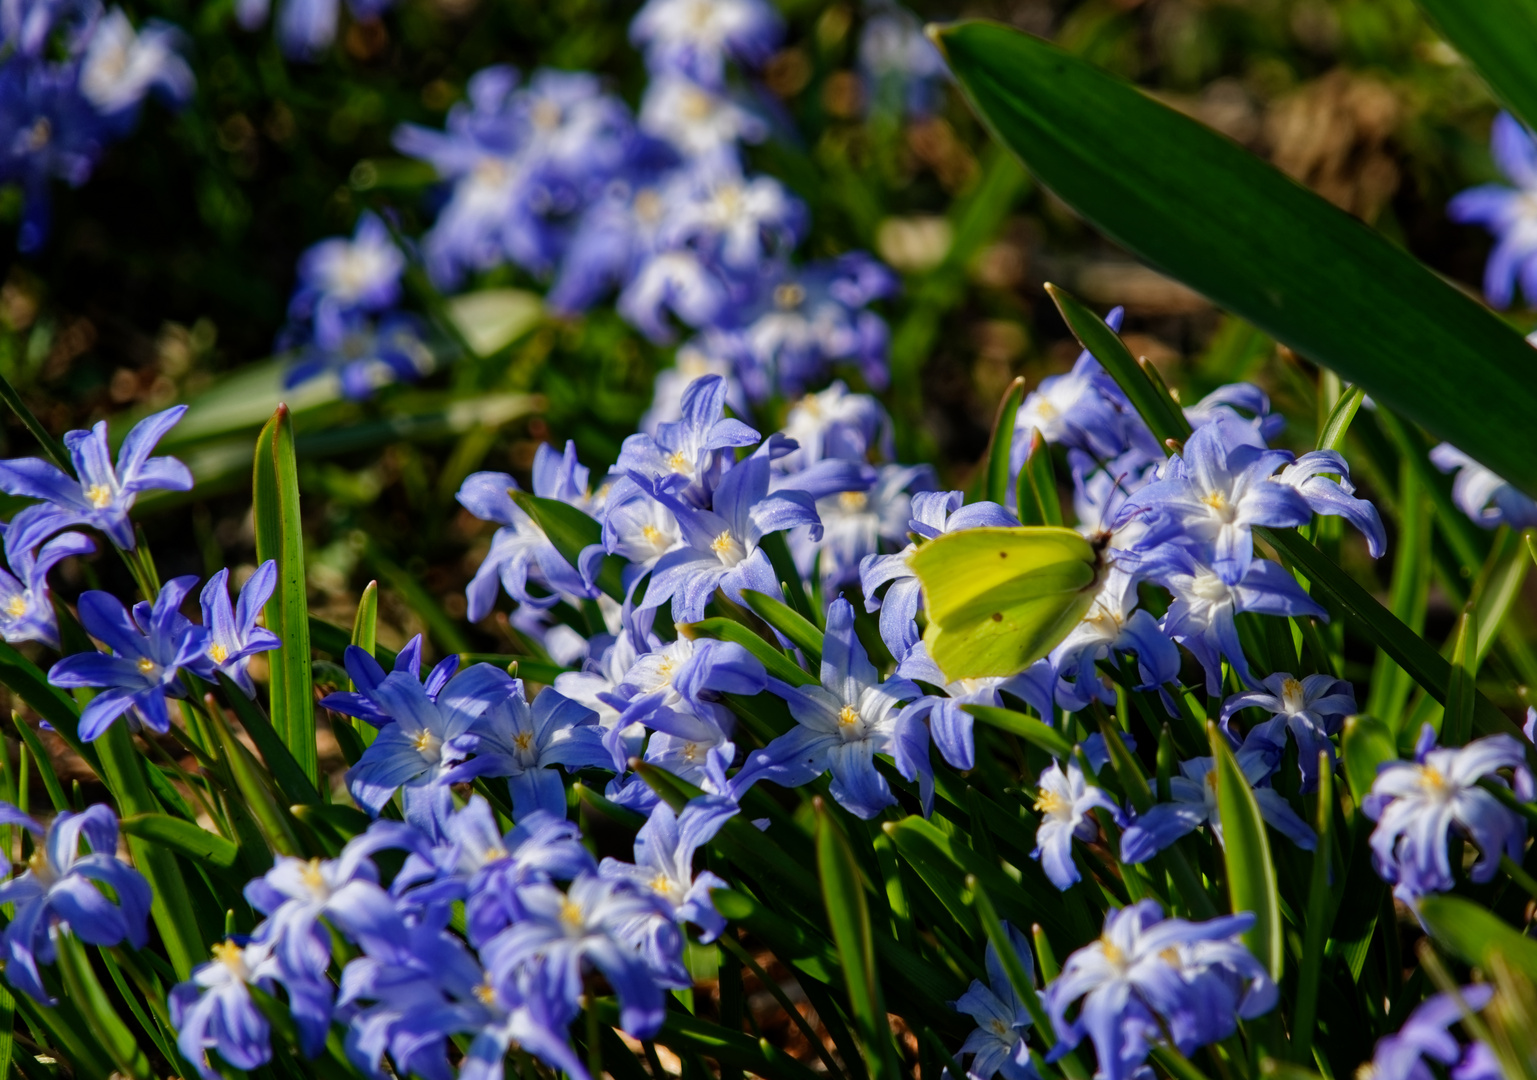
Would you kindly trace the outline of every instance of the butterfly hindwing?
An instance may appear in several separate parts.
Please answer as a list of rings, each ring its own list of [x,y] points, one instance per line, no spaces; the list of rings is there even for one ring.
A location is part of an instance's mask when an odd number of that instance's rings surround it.
[[[1093,599],[1099,559],[1094,545],[1071,529],[1046,527],[990,527],[945,534],[919,547],[909,560],[923,587],[929,623],[925,638],[932,658],[948,679],[1014,675],[1045,654],[1083,617]]]

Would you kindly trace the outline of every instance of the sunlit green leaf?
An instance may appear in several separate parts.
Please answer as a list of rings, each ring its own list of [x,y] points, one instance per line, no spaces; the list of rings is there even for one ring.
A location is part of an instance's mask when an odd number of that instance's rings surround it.
[[[1244,936],[1245,943],[1278,981],[1281,977],[1283,961],[1281,912],[1275,865],[1259,804],[1224,735],[1214,722],[1208,728],[1216,777],[1218,810],[1223,833],[1223,855],[1232,912],[1253,912],[1255,924]]]

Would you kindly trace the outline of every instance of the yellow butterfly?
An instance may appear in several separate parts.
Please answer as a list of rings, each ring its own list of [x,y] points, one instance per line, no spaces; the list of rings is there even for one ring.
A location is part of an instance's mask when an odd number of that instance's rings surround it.
[[[1014,675],[1047,654],[1084,617],[1093,602],[1101,576],[1105,539],[1091,540],[1066,527],[1033,526],[1029,527],[981,527],[944,534],[919,546],[908,561],[923,587],[928,623],[924,636],[930,655],[949,681],[967,678]]]

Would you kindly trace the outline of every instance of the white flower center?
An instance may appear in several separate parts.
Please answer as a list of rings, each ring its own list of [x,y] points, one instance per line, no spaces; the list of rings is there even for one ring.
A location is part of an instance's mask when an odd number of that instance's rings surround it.
[[[86,489],[85,494],[86,499],[97,509],[105,509],[110,505],[113,499],[112,490],[108,485],[94,484]]]
[[[430,730],[425,729],[417,734],[413,742],[413,747],[428,764],[436,765],[441,760],[441,754],[442,740]]]
[[[711,549],[725,566],[733,567],[739,563],[746,557],[746,553],[742,546],[732,535],[729,530],[724,530],[711,541]]]

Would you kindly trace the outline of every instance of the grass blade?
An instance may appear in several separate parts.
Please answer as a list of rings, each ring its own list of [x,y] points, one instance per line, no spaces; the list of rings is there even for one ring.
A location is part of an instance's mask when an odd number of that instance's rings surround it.
[[[164,846],[182,855],[219,868],[228,868],[234,865],[240,855],[238,846],[225,838],[189,822],[163,814],[152,813],[124,817],[119,826],[125,834],[138,837]]]
[[[1318,841],[1314,854],[1304,927],[1304,941],[1292,1025],[1292,1060],[1309,1065],[1313,1060],[1312,1047],[1317,1010],[1319,984],[1326,940],[1334,909],[1331,894],[1331,868],[1334,815],[1334,776],[1326,753],[1319,754],[1317,798],[1318,812],[1316,826]]]
[[[1017,376],[1008,387],[998,409],[985,462],[986,467],[982,477],[982,498],[1004,506],[1007,500],[1016,417],[1025,393],[1025,379]]]
[[[750,609],[805,654],[808,662],[815,667],[820,667],[824,634],[816,626],[788,606],[773,597],[751,590],[743,590],[743,600]]]
[[[304,553],[292,421],[286,406],[281,404],[258,436],[253,473],[253,508],[258,562],[277,561],[277,586],[265,609],[267,626],[283,641],[270,666],[270,699],[273,726],[299,764],[312,788],[318,781],[318,767]]]
[[[1223,837],[1223,855],[1228,881],[1231,909],[1234,913],[1249,911],[1255,915],[1255,924],[1244,936],[1245,943],[1278,983],[1281,979],[1283,962],[1281,911],[1277,880],[1265,824],[1254,793],[1238,764],[1223,732],[1213,723],[1207,727],[1215,763],[1218,808]]]
[[[1498,98],[1529,125],[1537,125],[1537,81],[1532,72],[1529,43],[1537,38],[1537,0],[1480,0],[1476,3],[1466,3],[1461,0],[1417,0],[1418,5],[1447,40],[1468,60]]]

